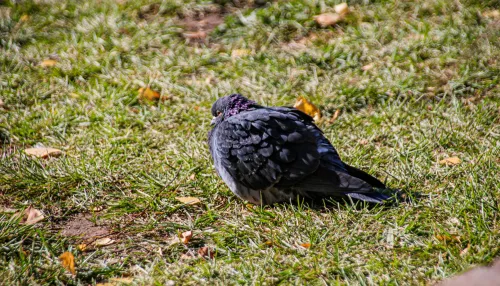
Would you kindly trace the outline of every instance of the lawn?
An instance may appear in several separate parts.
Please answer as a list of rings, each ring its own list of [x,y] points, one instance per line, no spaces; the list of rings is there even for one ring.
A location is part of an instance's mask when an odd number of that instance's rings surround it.
[[[3,0],[0,4],[0,274],[2,285],[85,285],[108,282],[118,286],[117,277],[137,285],[197,285],[202,284],[301,285],[382,285],[431,284],[475,266],[489,264],[500,254],[500,3],[494,0],[349,1],[350,13],[337,25],[321,28],[313,16],[330,11],[342,1],[328,0],[252,1],[238,0],[91,1]],[[211,104],[219,97],[238,92],[264,105],[293,105],[297,97],[305,96],[323,112],[319,124],[345,161],[418,198],[410,202],[388,207],[357,205],[335,201],[317,205],[285,204],[264,207],[249,205],[235,197],[216,174],[207,148]],[[24,151],[36,145],[60,149],[63,155],[37,159]],[[44,219],[30,226],[14,214],[31,206],[43,213]],[[59,258],[65,251],[75,255],[76,276],[63,267]],[[177,197],[196,197],[201,203],[184,204]],[[456,156],[459,164],[444,164],[439,161]],[[143,98],[146,93],[160,96],[159,101]],[[192,231],[192,239],[182,241],[182,233]]]

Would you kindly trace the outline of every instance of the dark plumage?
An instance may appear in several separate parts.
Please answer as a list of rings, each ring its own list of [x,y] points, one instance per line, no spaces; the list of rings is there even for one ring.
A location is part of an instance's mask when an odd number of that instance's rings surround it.
[[[386,188],[382,182],[368,174],[343,162],[335,149],[323,135],[322,131],[314,124],[311,117],[294,108],[286,107],[263,107],[238,94],[234,94],[219,99],[213,104],[211,112],[214,117],[212,121],[214,127],[209,133],[209,146],[217,172],[236,196],[255,204],[271,204],[276,202],[289,201],[301,197],[316,199],[328,197],[347,197],[379,204],[390,197],[376,190]]]

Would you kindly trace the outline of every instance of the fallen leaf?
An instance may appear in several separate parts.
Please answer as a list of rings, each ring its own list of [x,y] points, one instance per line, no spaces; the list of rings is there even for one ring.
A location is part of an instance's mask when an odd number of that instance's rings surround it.
[[[439,234],[435,236],[436,238],[437,239],[442,242],[460,242],[460,237],[459,235],[449,234]]]
[[[361,145],[366,145],[370,142],[366,139],[361,139],[357,142]]]
[[[438,162],[442,165],[457,165],[461,163],[461,159],[457,157],[448,157],[450,158],[446,158]]]
[[[330,26],[332,26],[344,20],[344,15],[342,15],[335,13],[326,13],[315,16],[314,15],[314,19],[318,25],[319,25],[323,28]]]
[[[200,199],[199,199],[195,197],[175,197],[175,199],[185,204],[192,205],[197,204],[201,202]]]
[[[265,245],[270,247],[273,246],[273,242],[270,240],[268,240],[264,242]]]
[[[138,91],[140,100],[141,99],[145,99],[151,101],[159,100],[161,98],[161,94],[159,92],[155,91],[148,87],[144,88],[140,88]]]
[[[46,59],[44,60],[40,63],[41,68],[42,67],[52,67],[56,65],[57,63],[57,61],[52,59]]]
[[[465,248],[460,252],[460,256],[463,256],[467,254],[470,248],[470,244],[468,244],[466,248]]]
[[[115,241],[108,237],[106,237],[104,238],[98,239],[92,243],[96,246],[107,246],[113,244]]]
[[[214,251],[208,247],[206,246],[205,246],[198,249],[198,253],[201,257],[206,258],[214,259]]]
[[[248,49],[234,49],[236,50],[232,50],[231,55],[232,58],[234,59],[239,58],[250,55],[251,51]]]
[[[29,20],[29,16],[25,14],[20,17],[20,21],[25,22]]]
[[[500,11],[498,10],[489,10],[491,11],[486,11],[481,14],[485,17],[490,18],[500,18]]]
[[[191,181],[195,180],[196,176],[195,174],[191,174],[189,177],[189,178]],[[196,106],[195,105],[195,110],[197,110]],[[199,110],[199,107],[198,108]]]
[[[366,71],[371,69],[375,66],[374,65],[373,63],[369,64],[368,64],[361,67],[361,70]]]
[[[75,267],[75,263],[73,254],[70,252],[64,252],[59,258],[60,261],[63,267],[69,271],[74,275],[76,274]]]
[[[305,113],[314,118],[314,121],[318,121],[321,117],[321,114],[319,109],[304,97],[298,97],[293,107]]]
[[[190,253],[185,253],[187,254],[182,254],[180,257],[181,260],[190,260],[195,258],[195,256],[194,255]]]
[[[191,239],[193,234],[192,235],[192,231],[186,231],[181,234],[181,240],[183,244],[188,244]]]
[[[332,117],[329,121],[329,123],[331,123],[335,122],[337,118],[338,118],[340,114],[340,110],[338,109],[337,109]]]
[[[78,246],[77,244],[77,249],[82,252],[84,252],[87,248],[87,244],[79,244]]]
[[[0,97],[0,108],[3,107],[4,103],[2,99]]]
[[[311,244],[309,243],[304,243],[300,244],[300,246],[305,248],[308,249],[310,248]]]
[[[202,40],[206,38],[208,34],[204,31],[198,31],[196,32],[189,32],[183,33],[183,37],[189,40]]]
[[[62,151],[61,150],[49,147],[33,147],[35,148],[31,148],[25,149],[25,153],[29,155],[34,156],[40,158],[56,157],[61,155]]]
[[[133,283],[134,278],[125,277],[121,277],[123,278],[111,278],[110,277],[109,282],[101,283],[97,283],[96,286],[117,286],[125,284],[129,284]]]
[[[38,210],[31,206],[28,207],[28,208],[24,210],[23,215],[21,222],[23,224],[27,225],[31,225],[35,224],[40,221],[44,219],[44,217],[42,213]]]
[[[334,11],[340,15],[345,15],[349,12],[349,8],[346,2],[339,4],[334,6]]]

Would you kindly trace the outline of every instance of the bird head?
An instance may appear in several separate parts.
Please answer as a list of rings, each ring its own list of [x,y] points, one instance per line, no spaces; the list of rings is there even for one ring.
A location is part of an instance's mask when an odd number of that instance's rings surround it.
[[[211,111],[213,118],[210,125],[215,125],[227,118],[242,112],[258,106],[255,102],[250,100],[239,94],[233,94],[218,99],[212,106]]]

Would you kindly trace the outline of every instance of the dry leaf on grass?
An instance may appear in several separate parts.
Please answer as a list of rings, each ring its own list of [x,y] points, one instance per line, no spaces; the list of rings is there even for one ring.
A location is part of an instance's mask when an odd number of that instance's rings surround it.
[[[20,17],[20,21],[25,22],[29,20],[29,15],[25,14],[24,14]]]
[[[205,246],[198,249],[198,253],[200,257],[213,259],[214,257],[214,253],[213,249],[210,248],[206,246]]]
[[[198,31],[196,32],[189,32],[183,33],[183,37],[186,39],[191,40],[204,40],[207,36],[208,35],[207,32],[203,31]]]
[[[491,11],[486,11],[481,14],[485,17],[490,18],[500,18],[500,11],[498,10],[489,10]]]
[[[57,63],[57,61],[52,59],[46,59],[44,60],[40,63],[41,68],[42,67],[52,67],[56,65]]]
[[[193,234],[192,235],[192,231],[186,231],[181,234],[181,240],[183,244],[188,244],[191,239]]]
[[[239,58],[250,55],[251,53],[252,52],[248,49],[236,49],[231,51],[231,56],[233,59]]]
[[[466,248],[465,248],[460,252],[460,256],[463,256],[467,254],[470,248],[470,244],[468,244]]]
[[[457,157],[448,157],[450,158],[446,158],[438,162],[442,165],[457,165],[461,163],[461,159]]]
[[[345,15],[349,12],[349,8],[346,2],[343,3],[339,4],[334,6],[334,9],[337,14],[341,15]]]
[[[303,97],[298,97],[293,107],[305,113],[314,118],[314,121],[318,121],[321,117],[321,113],[319,109],[313,104],[305,98]]]
[[[42,213],[38,210],[31,206],[29,206],[23,213],[23,218],[22,216],[21,224],[30,225],[36,224],[38,222],[44,219],[44,217]]]
[[[111,278],[110,277],[109,282],[101,283],[97,283],[96,286],[117,286],[125,284],[130,284],[132,283],[134,279],[129,277],[122,277],[120,278]]]
[[[102,238],[95,241],[94,242],[93,244],[96,246],[107,246],[113,244],[115,241],[112,239],[108,237],[104,237],[106,238]]]
[[[308,249],[310,248],[311,244],[309,243],[304,243],[300,244],[300,246],[305,248]]]
[[[340,114],[340,110],[338,109],[337,109],[332,117],[329,121],[329,123],[331,123],[335,122],[337,118],[338,118]]]
[[[459,235],[451,234],[438,234],[435,236],[439,241],[447,243],[448,242],[460,242],[460,237]]]
[[[175,199],[185,204],[192,205],[197,204],[201,202],[200,199],[199,199],[195,197],[175,197]]]
[[[88,244],[79,244],[78,246],[77,244],[77,249],[82,252],[86,251],[88,246],[86,245]]]
[[[25,153],[32,156],[40,158],[56,157],[61,155],[62,154],[61,150],[49,147],[33,147],[35,148],[31,148],[25,149]]]
[[[326,13],[315,16],[314,15],[314,20],[315,20],[317,24],[323,28],[330,26],[332,26],[344,20],[344,15],[342,15],[335,13]]]
[[[70,252],[64,252],[59,258],[60,261],[63,267],[69,271],[74,275],[76,274],[75,267],[75,260],[73,254]]]
[[[160,99],[161,98],[161,94],[159,92],[155,91],[148,87],[144,88],[140,88],[138,91],[139,95],[139,99],[145,99],[151,101],[155,101]]]
[[[0,206],[0,213],[14,213],[18,210],[12,208],[6,207],[4,207]]]
[[[368,64],[361,67],[361,70],[366,71],[371,69],[375,66],[374,65],[373,63],[369,64]]]

